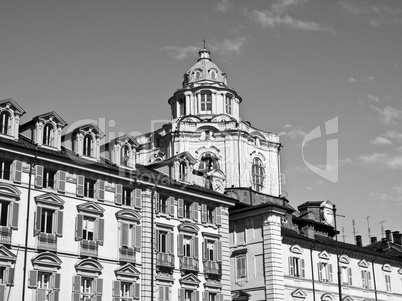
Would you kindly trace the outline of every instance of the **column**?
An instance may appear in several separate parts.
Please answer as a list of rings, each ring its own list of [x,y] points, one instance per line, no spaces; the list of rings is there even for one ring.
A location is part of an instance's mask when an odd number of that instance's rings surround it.
[[[186,115],[190,115],[191,114],[190,109],[190,95],[186,94],[185,97],[185,113]]]

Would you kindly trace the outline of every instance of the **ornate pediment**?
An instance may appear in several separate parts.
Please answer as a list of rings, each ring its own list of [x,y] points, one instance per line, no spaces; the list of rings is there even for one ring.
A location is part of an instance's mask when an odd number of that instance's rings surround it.
[[[3,245],[0,245],[0,261],[8,261],[15,262],[16,258],[16,255],[15,255],[8,249]]]
[[[133,222],[137,223],[141,220],[141,216],[136,211],[129,209],[124,209],[119,211],[115,213],[115,215],[118,220],[123,221]]]
[[[298,245],[293,245],[289,248],[290,252],[297,254],[301,254],[303,253],[303,249]]]
[[[350,258],[346,255],[344,254],[339,257],[339,262],[343,264],[349,264],[350,262]]]
[[[318,255],[319,258],[325,260],[329,260],[330,258],[330,256],[327,251],[323,250],[325,251],[323,251],[320,253]]]
[[[17,188],[10,184],[4,183],[0,183],[0,195],[2,196],[6,196],[13,199],[19,199],[21,194],[21,193]]]
[[[307,295],[305,291],[304,290],[299,288],[300,289],[297,289],[291,293],[291,295],[294,299],[299,300],[303,300],[305,299]]]
[[[54,111],[50,111],[52,112],[45,113],[37,116],[33,118],[33,120],[48,121],[54,122],[57,125],[61,127],[64,127],[68,124]]]
[[[117,276],[123,278],[139,278],[140,272],[130,263],[128,263],[119,268],[114,271],[116,275]]]
[[[232,295],[232,300],[235,301],[246,301],[250,299],[251,295],[252,294],[249,294],[241,290],[236,292]]]
[[[50,252],[45,252],[39,254],[33,258],[32,259],[32,263],[34,267],[42,267],[55,268],[59,269],[61,266],[62,262],[60,258],[56,255]]]
[[[343,301],[354,301],[354,299],[349,296],[345,296],[342,300]]]
[[[198,287],[201,282],[193,273],[189,273],[191,274],[188,274],[179,279],[180,284],[185,284],[191,286],[196,286]]]
[[[369,266],[368,262],[364,259],[360,260],[362,261],[359,261],[358,266],[364,268],[368,268]]]
[[[58,207],[63,209],[65,201],[63,200],[58,196],[52,193],[47,193],[45,194],[44,194],[34,197],[36,203],[43,204],[45,204]]]
[[[335,299],[333,295],[329,293],[326,293],[321,296],[321,301],[335,301]]]
[[[77,204],[77,208],[78,212],[94,214],[103,216],[103,212],[106,210],[101,207],[101,206],[94,202],[87,202],[89,203],[85,203],[78,205]]]
[[[17,115],[21,115],[25,114],[25,112],[13,99],[9,98],[8,99],[0,100],[0,108],[5,107],[6,107],[12,110],[13,112],[19,114]]]
[[[385,264],[382,266],[382,270],[386,272],[391,272],[392,270],[392,266],[391,268],[390,264]]]
[[[95,123],[93,123],[89,124],[83,125],[75,129],[74,132],[80,132],[84,134],[90,133],[100,138],[104,137],[105,135],[99,128]]]
[[[87,258],[88,259],[83,259],[78,262],[75,264],[75,268],[77,271],[93,273],[100,274],[103,269],[103,266],[96,260],[95,259]]]
[[[179,232],[188,232],[196,234],[198,233],[200,229],[194,224],[189,222],[185,222],[178,225],[178,228]]]

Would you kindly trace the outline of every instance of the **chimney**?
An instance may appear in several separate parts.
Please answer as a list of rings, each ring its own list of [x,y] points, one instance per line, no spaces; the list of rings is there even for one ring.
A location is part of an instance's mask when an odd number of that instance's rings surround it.
[[[370,240],[371,240],[371,244],[373,244],[377,242],[377,237],[371,237]]]
[[[385,251],[389,249],[389,240],[388,242],[387,238],[383,238],[381,242],[382,242],[382,250]]]
[[[362,245],[362,236],[360,235],[356,235],[356,245],[361,247]]]
[[[398,233],[399,234],[393,234],[395,235],[394,238],[394,243],[401,245],[402,245],[402,234]],[[398,232],[400,231],[396,231],[394,232]]]
[[[391,230],[386,230],[385,233],[387,241],[393,242],[392,241],[392,239]]]
[[[392,234],[394,243],[397,243],[398,238],[399,234],[399,231],[393,231]]]

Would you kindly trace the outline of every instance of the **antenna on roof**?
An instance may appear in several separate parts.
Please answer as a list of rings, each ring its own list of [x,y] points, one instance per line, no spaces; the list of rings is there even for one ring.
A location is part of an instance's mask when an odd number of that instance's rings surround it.
[[[367,222],[368,228],[368,232],[369,242],[371,238],[370,230],[370,226],[369,221],[370,216],[367,216]]]
[[[355,227],[355,220],[352,220],[353,230],[353,235],[354,239],[356,240],[356,235],[357,233]],[[355,243],[357,242],[355,240]]]
[[[345,235],[344,227],[342,227],[342,234],[343,242],[345,242],[345,237],[348,235]]]
[[[206,42],[205,37],[204,35],[203,42],[203,49],[206,49]]]
[[[380,225],[381,223],[381,237],[384,238],[384,229],[383,225],[385,221],[384,220],[379,223]]]

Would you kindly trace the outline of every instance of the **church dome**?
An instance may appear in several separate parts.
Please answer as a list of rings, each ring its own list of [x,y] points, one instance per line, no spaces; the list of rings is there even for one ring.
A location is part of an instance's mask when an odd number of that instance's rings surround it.
[[[210,84],[217,84],[221,86],[227,86],[227,78],[226,73],[224,73],[218,68],[216,64],[211,61],[210,55],[210,51],[204,48],[199,51],[199,57],[197,61],[184,75],[183,87],[186,87],[190,85],[203,84],[207,83]]]

